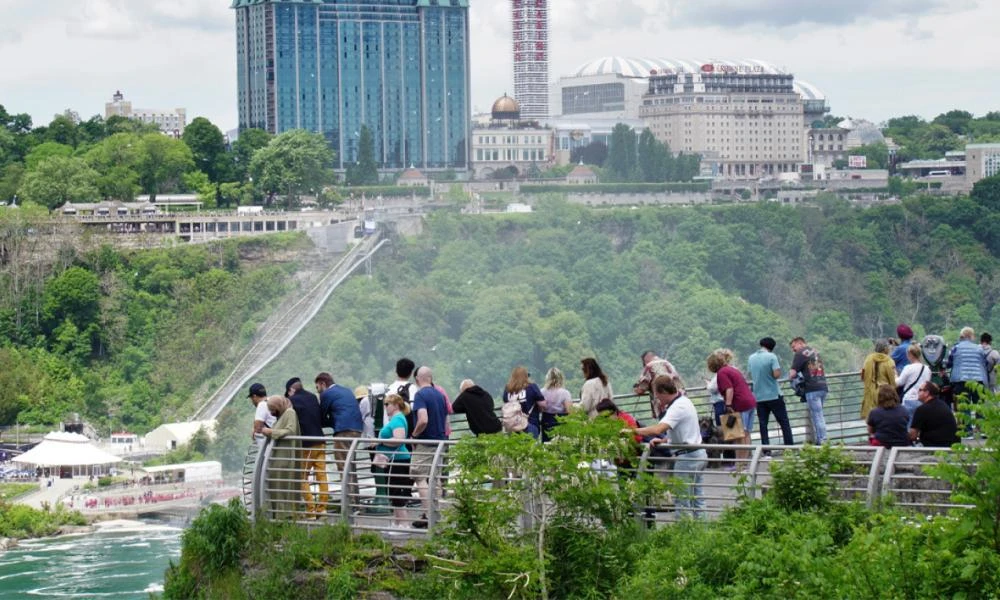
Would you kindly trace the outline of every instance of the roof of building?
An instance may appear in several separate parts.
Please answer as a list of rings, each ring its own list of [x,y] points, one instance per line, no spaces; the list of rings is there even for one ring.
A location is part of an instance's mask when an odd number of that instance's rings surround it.
[[[46,467],[55,466],[83,466],[107,464],[122,462],[121,458],[104,451],[94,446],[90,439],[80,434],[65,432],[53,432],[46,435],[41,443],[30,450],[12,459],[14,462]]]
[[[619,75],[625,77],[643,79],[648,77],[652,71],[661,72],[665,71],[694,73],[701,72],[701,66],[708,64],[720,64],[735,67],[759,69],[766,74],[787,74],[787,72],[765,61],[753,59],[735,60],[705,60],[689,59],[620,57],[613,56],[599,58],[586,63],[577,68],[571,77],[585,77],[601,75]],[[805,100],[825,100],[825,95],[814,85],[796,78],[793,83],[795,89]]]
[[[567,178],[576,178],[595,177],[596,175],[594,171],[588,166],[583,164],[578,164],[567,176]]]
[[[163,424],[148,434],[147,437],[153,433],[161,430],[166,431],[171,435],[179,440],[186,440],[191,438],[197,431],[203,427],[210,436],[214,436],[215,424],[215,420],[206,420],[204,421],[196,421],[173,423]]]
[[[412,166],[407,169],[399,176],[398,180],[408,180],[412,181],[416,180],[420,180],[422,181],[427,179],[427,176],[419,170]]]

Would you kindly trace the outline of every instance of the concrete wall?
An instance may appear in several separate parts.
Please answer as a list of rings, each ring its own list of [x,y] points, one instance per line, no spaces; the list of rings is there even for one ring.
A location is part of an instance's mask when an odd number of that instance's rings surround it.
[[[307,234],[317,248],[327,252],[338,253],[346,251],[349,243],[355,240],[354,234],[356,226],[362,223],[356,220],[352,220],[339,223],[317,227],[312,227],[305,230]]]
[[[567,200],[572,203],[593,206],[687,205],[712,203],[712,197],[711,193],[697,192],[662,193],[624,194],[609,194],[575,193],[567,189]],[[530,201],[530,196],[521,198],[526,198]]]

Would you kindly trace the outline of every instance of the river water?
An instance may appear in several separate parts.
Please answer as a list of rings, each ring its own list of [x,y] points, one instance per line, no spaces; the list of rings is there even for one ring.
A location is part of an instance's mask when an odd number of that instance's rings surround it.
[[[161,592],[165,573],[171,559],[176,563],[180,555],[182,524],[157,521],[144,521],[109,527],[93,533],[38,540],[22,541],[18,547],[0,555],[0,599],[49,598],[85,598],[148,599],[150,592]]]

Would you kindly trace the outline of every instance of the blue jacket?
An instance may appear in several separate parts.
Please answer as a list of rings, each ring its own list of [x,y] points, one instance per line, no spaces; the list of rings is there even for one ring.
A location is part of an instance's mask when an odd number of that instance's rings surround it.
[[[355,431],[361,433],[364,429],[364,423],[359,404],[352,391],[345,387],[338,384],[334,384],[320,395],[319,402],[324,426],[333,428],[335,434],[345,431]]]
[[[907,352],[912,340],[903,340],[897,347],[892,350],[891,357],[895,364],[897,375],[901,373],[902,369],[908,364]]]
[[[983,383],[987,382],[986,367],[986,354],[981,346],[969,340],[960,340],[952,349],[949,355],[947,366],[951,369],[950,374],[951,381],[958,382],[969,382],[974,381]]]

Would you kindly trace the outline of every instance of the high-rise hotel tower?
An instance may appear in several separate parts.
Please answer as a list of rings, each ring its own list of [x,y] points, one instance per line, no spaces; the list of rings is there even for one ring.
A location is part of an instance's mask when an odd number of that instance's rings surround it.
[[[357,161],[358,139],[363,124],[373,132],[376,158],[383,168],[396,169],[414,165],[426,169],[467,168],[470,119],[470,80],[468,0],[232,0],[236,15],[239,117],[239,128],[260,128],[275,134],[294,129],[304,129],[323,134],[337,153],[338,168]]]
[[[514,81],[514,95],[521,108],[521,119],[544,119],[549,117],[549,52],[548,29],[548,0],[512,0],[512,30]]]

